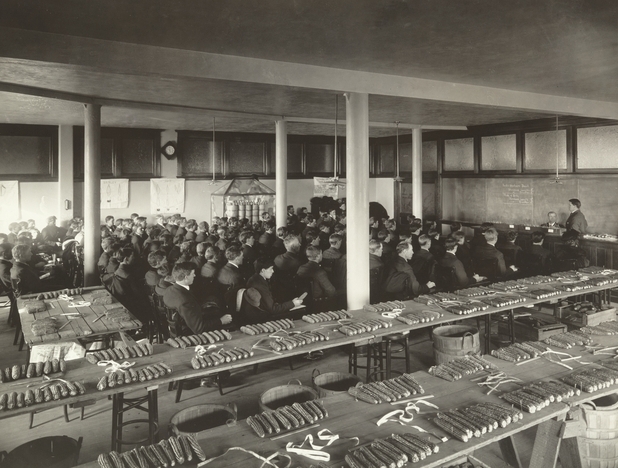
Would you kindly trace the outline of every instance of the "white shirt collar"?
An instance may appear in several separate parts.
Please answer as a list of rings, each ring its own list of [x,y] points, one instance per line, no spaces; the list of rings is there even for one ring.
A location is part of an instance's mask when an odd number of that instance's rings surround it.
[[[176,283],[177,285],[182,287],[186,289],[186,290],[190,290],[190,287],[187,285],[182,284],[178,283]]]

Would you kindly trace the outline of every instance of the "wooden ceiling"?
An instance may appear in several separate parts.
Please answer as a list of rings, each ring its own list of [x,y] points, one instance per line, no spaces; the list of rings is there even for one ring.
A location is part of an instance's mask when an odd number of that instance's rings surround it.
[[[273,118],[290,117],[289,133],[334,134],[335,95],[351,90],[370,93],[370,122],[392,125],[390,129],[372,125],[371,136],[393,135],[395,121],[428,127],[481,125],[568,114],[618,119],[618,2],[574,0],[461,0],[456,2],[445,0],[310,0],[224,0],[90,0],[3,0],[0,18],[0,92],[0,122],[23,123],[78,124],[83,121],[80,99],[104,98],[103,125],[197,130],[210,128],[214,114],[222,131],[274,132]],[[339,99],[339,119],[345,119],[345,104]]]

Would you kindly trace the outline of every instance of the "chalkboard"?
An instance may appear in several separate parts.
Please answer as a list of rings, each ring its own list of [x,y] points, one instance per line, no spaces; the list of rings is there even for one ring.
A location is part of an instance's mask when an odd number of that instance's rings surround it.
[[[534,190],[532,180],[514,179],[509,178],[507,179],[486,179],[487,217],[489,221],[506,223],[513,222],[512,219],[517,219],[520,224],[531,224],[533,221],[533,192]]]
[[[549,178],[460,178],[443,178],[443,219],[479,223],[484,221],[506,223],[539,225],[547,221],[547,212],[556,211],[560,223],[564,224],[568,216],[568,199],[577,198],[582,202],[581,211],[585,214],[589,227],[589,232],[618,234],[618,213],[615,208],[618,204],[618,182],[614,176],[593,178],[563,179],[558,183]]]

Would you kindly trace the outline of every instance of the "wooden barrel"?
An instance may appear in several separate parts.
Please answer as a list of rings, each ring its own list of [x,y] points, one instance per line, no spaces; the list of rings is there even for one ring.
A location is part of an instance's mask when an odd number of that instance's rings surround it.
[[[480,345],[479,330],[473,327],[462,325],[449,325],[436,328],[433,331],[434,357],[436,364],[447,362],[463,356],[470,353],[478,354],[480,351]]]
[[[237,410],[236,405],[232,403],[231,405],[204,404],[189,407],[178,412],[172,417],[168,428],[176,435],[192,433],[197,434],[210,429],[232,423],[237,420]]]
[[[261,394],[259,400],[259,406],[262,411],[267,411],[274,410],[280,407],[292,404],[296,402],[300,403],[318,398],[318,393],[312,388],[304,385],[298,380],[295,381],[299,384],[292,384],[293,381],[288,382],[288,384],[271,388]]]
[[[580,454],[582,467],[587,468],[618,468],[618,394],[612,394],[581,405],[586,426],[585,437],[579,437]]]
[[[326,397],[338,394],[342,392],[347,392],[348,388],[355,386],[358,382],[362,382],[361,378],[353,374],[337,372],[332,372],[320,373],[319,369],[314,369],[312,376],[313,387],[316,389],[320,398]]]

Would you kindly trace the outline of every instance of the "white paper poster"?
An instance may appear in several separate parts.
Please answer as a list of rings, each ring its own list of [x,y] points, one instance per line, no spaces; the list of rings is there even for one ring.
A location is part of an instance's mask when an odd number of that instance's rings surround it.
[[[127,208],[129,201],[129,179],[105,179],[101,181],[100,194],[101,204],[100,209],[112,209]]]
[[[314,177],[314,197],[321,197],[326,196],[331,197],[335,199],[339,199],[339,183],[335,182],[330,178],[324,177]]]
[[[168,179],[151,179],[151,188],[150,192],[151,210],[151,214],[164,213],[183,213],[185,200],[185,179],[179,178]]]
[[[19,193],[19,181],[0,181],[0,232],[8,232],[8,225],[12,222],[20,220]]]

